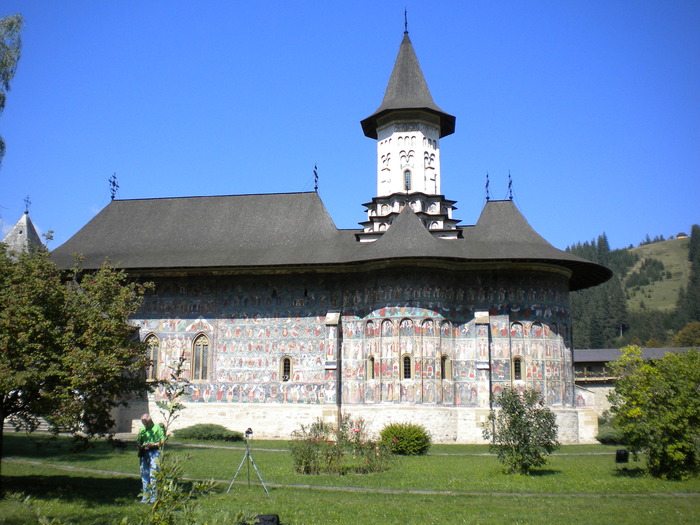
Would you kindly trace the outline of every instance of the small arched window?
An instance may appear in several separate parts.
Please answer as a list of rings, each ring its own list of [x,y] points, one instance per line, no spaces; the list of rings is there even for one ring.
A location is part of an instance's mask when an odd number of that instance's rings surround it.
[[[146,381],[152,381],[157,380],[159,350],[159,339],[153,333],[146,337],[144,342],[146,346],[146,354],[148,361],[146,369]]]
[[[404,173],[404,187],[405,191],[407,191],[411,190],[411,171],[407,169]]]
[[[202,334],[196,337],[193,344],[192,366],[192,375],[191,379],[195,381],[202,381],[208,379],[209,365],[209,360],[210,354],[209,350],[210,346],[208,337]]]
[[[442,355],[441,357],[440,378],[443,380],[451,380],[451,366],[449,358],[447,355]]]
[[[402,358],[402,379],[411,379],[412,375],[412,361],[411,356],[405,354]]]
[[[369,356],[367,362],[367,366],[366,377],[369,381],[375,379],[375,360],[374,356]]]
[[[283,382],[286,382],[290,380],[292,372],[292,362],[291,357],[285,356],[281,362],[281,377]]]
[[[514,357],[512,362],[512,366],[513,380],[519,381],[522,380],[522,357]]]

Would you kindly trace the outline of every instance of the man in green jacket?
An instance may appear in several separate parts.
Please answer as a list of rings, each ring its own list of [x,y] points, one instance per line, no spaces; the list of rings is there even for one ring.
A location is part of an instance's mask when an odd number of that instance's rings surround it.
[[[159,425],[155,425],[150,414],[144,414],[141,418],[142,426],[138,433],[137,440],[138,453],[140,464],[140,471],[142,483],[141,503],[151,503],[155,502],[156,497],[155,474],[158,469],[158,461],[160,457],[160,448],[164,443],[165,437],[163,428]]]

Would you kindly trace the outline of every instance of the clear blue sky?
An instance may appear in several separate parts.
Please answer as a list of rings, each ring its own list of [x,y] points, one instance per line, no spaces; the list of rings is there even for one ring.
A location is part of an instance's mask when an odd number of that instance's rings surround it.
[[[613,249],[639,243],[646,234],[672,236],[700,221],[700,1],[498,1],[273,1],[67,1],[61,2],[1,0],[0,15],[21,12],[26,19],[22,55],[0,124],[8,148],[0,172],[0,223],[3,235],[22,215],[26,195],[31,198],[30,217],[42,232],[54,230],[53,249],[69,238],[110,201],[108,178],[116,172],[121,199],[308,191],[313,189],[313,165],[318,164],[321,196],[338,228],[353,228],[366,217],[362,205],[376,193],[375,142],[363,136],[359,121],[373,112],[381,102],[403,33],[403,9],[407,6],[410,36],[436,103],[457,118],[456,133],[441,140],[443,194],[457,202],[456,218],[474,225],[485,202],[485,174],[490,173],[492,198],[506,198],[508,170],[512,173],[515,202],[536,231],[559,248],[606,233]]]

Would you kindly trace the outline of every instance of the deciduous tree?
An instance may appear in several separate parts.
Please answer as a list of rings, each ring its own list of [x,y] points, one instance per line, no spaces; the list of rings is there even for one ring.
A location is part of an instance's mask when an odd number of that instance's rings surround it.
[[[33,431],[39,419],[43,418],[53,431],[70,431],[79,439],[107,434],[114,423],[110,412],[130,395],[143,392],[148,388],[142,373],[147,360],[128,318],[137,311],[145,286],[129,281],[125,273],[106,264],[95,272],[82,272],[77,268],[67,277],[52,263],[46,250],[40,249],[27,253],[7,255],[4,243],[0,243],[0,446],[2,442],[2,426],[6,421]]]
[[[491,441],[491,450],[496,453],[506,472],[528,474],[531,469],[545,464],[549,455],[560,446],[557,437],[558,428],[554,413],[545,406],[541,393],[532,389],[525,390],[522,394],[514,389],[506,388],[495,401],[500,410],[490,410],[487,424],[484,425],[483,434],[484,438]]]
[[[623,347],[623,355],[616,361],[609,364],[610,370],[618,377],[614,389],[608,397],[612,405],[611,410],[615,416],[615,426],[618,432],[635,456],[640,452],[647,453],[647,466],[650,473],[656,477],[674,479],[682,479],[697,473],[700,466],[700,456],[696,441],[700,433],[700,355],[698,349],[676,354],[669,354],[658,360],[644,361],[639,346]]]
[[[10,89],[10,83],[14,76],[20,56],[21,48],[21,31],[23,24],[23,17],[19,14],[15,14],[0,18],[0,114],[4,108],[6,100],[6,94]],[[0,164],[2,160],[5,150],[5,142],[0,135]]]

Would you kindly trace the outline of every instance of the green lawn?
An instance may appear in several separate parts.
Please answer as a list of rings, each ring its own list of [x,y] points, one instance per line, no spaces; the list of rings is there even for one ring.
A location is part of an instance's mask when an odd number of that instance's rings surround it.
[[[548,523],[700,523],[700,479],[678,482],[656,480],[645,475],[640,464],[630,463],[626,470],[615,468],[614,447],[594,446],[564,446],[546,467],[529,476],[501,475],[498,462],[484,446],[436,445],[426,457],[399,457],[388,472],[366,475],[330,476],[304,476],[293,474],[285,442],[253,442],[253,457],[271,493],[268,497],[258,483],[247,484],[247,470],[245,464],[230,493],[225,492],[244,455],[243,446],[209,448],[189,445],[172,445],[173,452],[192,456],[185,464],[187,475],[196,478],[211,478],[220,481],[217,492],[200,500],[198,523],[233,523],[238,512],[249,514],[276,513],[286,525],[317,524]],[[133,450],[114,451],[103,443],[87,452],[71,453],[65,440],[37,447],[38,438],[6,433],[2,471],[4,488],[11,496],[0,502],[0,523],[40,523],[39,517],[57,518],[63,523],[119,523],[125,517],[135,524],[145,508],[136,501],[139,488],[137,457]],[[258,477],[251,468],[251,481],[256,482]]]

